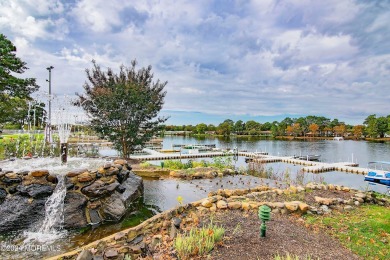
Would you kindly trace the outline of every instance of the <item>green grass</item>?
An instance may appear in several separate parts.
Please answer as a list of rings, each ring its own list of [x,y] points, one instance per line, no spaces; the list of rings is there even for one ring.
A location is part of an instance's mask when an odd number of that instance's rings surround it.
[[[213,225],[211,222],[208,226],[201,228],[193,228],[187,233],[183,235],[179,234],[174,242],[174,246],[180,259],[191,259],[196,256],[203,256],[209,253],[214,247],[216,243],[222,240],[225,231],[224,228]]]
[[[328,216],[306,216],[306,221],[310,226],[318,228],[337,238],[342,244],[356,254],[361,256],[365,259],[390,259],[390,252],[389,248],[390,244],[390,208],[376,205],[364,205],[352,211],[344,212],[335,212]]]

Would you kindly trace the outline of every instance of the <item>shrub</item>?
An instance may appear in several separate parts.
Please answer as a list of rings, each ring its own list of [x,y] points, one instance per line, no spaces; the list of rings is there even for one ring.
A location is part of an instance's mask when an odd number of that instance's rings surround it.
[[[200,228],[192,228],[188,234],[180,235],[176,238],[174,242],[174,246],[180,259],[189,259],[194,256],[202,256],[206,254],[212,250],[217,242],[221,241],[225,231],[224,228],[215,226],[211,223],[206,227]]]

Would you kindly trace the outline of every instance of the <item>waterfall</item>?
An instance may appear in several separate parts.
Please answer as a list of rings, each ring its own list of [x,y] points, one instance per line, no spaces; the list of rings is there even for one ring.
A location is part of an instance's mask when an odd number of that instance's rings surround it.
[[[38,242],[52,242],[66,234],[66,231],[61,228],[64,218],[63,212],[64,206],[64,201],[66,194],[66,190],[65,179],[64,175],[60,174],[57,177],[58,181],[57,185],[52,194],[47,200],[45,204],[45,218],[41,226],[37,230],[36,232],[25,232],[26,238],[24,241],[25,243],[34,240]]]
[[[45,204],[45,218],[43,223],[38,232],[43,233],[51,233],[56,232],[56,228],[60,227],[63,221],[64,217],[63,215],[64,201],[66,194],[66,188],[64,175],[58,175],[57,177],[58,181],[57,185],[52,195],[48,199]]]

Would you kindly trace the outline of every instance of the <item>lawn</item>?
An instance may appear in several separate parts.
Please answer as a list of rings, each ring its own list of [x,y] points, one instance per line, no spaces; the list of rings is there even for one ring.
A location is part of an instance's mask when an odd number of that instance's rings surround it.
[[[307,216],[306,219],[307,226],[319,231],[324,231],[336,238],[346,247],[355,253],[361,256],[365,259],[390,259],[390,208],[376,205],[364,205],[352,211],[336,212],[335,210],[332,215],[316,216]]]

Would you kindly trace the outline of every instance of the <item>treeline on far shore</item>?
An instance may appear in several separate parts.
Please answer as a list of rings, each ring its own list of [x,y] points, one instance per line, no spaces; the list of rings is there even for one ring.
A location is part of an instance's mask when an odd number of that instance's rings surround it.
[[[251,120],[244,122],[241,119],[235,122],[231,119],[227,119],[217,125],[201,123],[194,125],[164,125],[162,134],[171,134],[188,135],[192,134],[197,135],[219,135],[223,136],[238,135],[245,135],[254,136],[299,138],[306,137],[341,137],[357,139],[367,138],[378,139],[390,137],[390,115],[378,117],[374,114],[368,116],[362,124],[354,125],[345,124],[337,119],[331,119],[321,116],[310,116],[295,118],[287,117],[280,122],[276,121],[271,122],[261,123]]]

